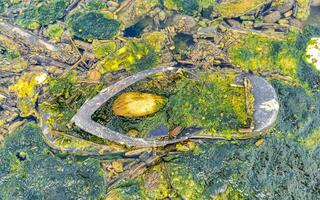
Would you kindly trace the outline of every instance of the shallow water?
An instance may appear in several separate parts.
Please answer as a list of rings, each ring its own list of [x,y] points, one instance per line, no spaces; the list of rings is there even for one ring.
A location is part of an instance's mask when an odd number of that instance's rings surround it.
[[[306,25],[311,24],[315,24],[319,25],[320,23],[320,6],[318,7],[311,7],[310,12],[310,14],[306,22],[305,23]]]

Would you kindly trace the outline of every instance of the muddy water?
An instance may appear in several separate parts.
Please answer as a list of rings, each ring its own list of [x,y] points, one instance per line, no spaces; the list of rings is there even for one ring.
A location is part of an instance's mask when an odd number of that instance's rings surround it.
[[[304,23],[307,24],[313,24],[320,25],[320,6],[316,7],[311,7],[310,14],[308,20]]]

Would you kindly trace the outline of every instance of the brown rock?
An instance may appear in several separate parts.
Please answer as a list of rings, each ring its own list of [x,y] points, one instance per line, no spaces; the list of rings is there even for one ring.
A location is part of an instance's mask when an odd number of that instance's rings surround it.
[[[277,22],[281,25],[288,25],[289,23],[289,21],[285,19],[281,19]]]
[[[287,12],[292,9],[295,2],[295,0],[284,0],[283,3],[276,7],[276,11],[277,9],[281,14],[282,12],[282,14]]]
[[[115,172],[119,173],[123,171],[123,166],[122,162],[118,161],[113,161],[112,164],[112,166],[115,171]]]
[[[263,18],[263,21],[267,23],[274,23],[278,21],[278,19],[279,21],[281,17],[281,13],[279,11],[275,11],[267,15]]]
[[[289,11],[285,13],[284,12],[284,17],[286,17],[286,18],[291,16],[293,13],[293,11],[291,10]]]
[[[182,126],[177,126],[177,127],[170,131],[169,135],[172,137],[176,137],[182,132],[183,128]]]
[[[296,19],[293,18],[289,20],[289,24],[292,26],[302,29],[303,27],[303,26],[302,22]]]

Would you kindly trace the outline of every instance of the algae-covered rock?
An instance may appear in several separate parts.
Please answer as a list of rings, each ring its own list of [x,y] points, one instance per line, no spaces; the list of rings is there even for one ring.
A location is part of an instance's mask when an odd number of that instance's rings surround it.
[[[199,9],[199,5],[197,1],[195,0],[165,0],[164,2],[164,6],[170,9],[182,11],[180,12],[184,13],[188,15],[191,15],[196,14],[196,13]]]
[[[310,5],[311,1],[309,0],[296,0],[297,6],[297,19],[304,20],[306,20],[308,17],[310,13]]]
[[[129,71],[139,71],[151,68],[155,66],[158,61],[158,57],[153,46],[149,44],[143,40],[134,39],[130,40],[127,40],[125,44],[119,49],[115,53],[111,53],[98,63],[97,67],[102,74],[111,71],[115,71],[121,69],[125,69]]]
[[[114,102],[112,106],[112,108],[114,115],[126,117],[131,118],[142,117],[147,116],[153,114],[157,112],[164,106],[166,102],[166,98],[164,97],[153,94],[148,93],[134,92],[128,92],[120,95]]]
[[[94,55],[96,58],[101,59],[105,57],[113,54],[116,52],[120,45],[118,41],[114,40],[93,40],[92,46]]]
[[[6,71],[15,72],[19,72],[27,68],[27,61],[21,56],[20,47],[20,46],[15,43],[16,42],[3,35],[0,35],[0,69]]]
[[[235,80],[235,75],[213,73],[209,74],[205,73],[200,75],[201,79],[197,81],[188,79],[179,86],[178,87],[179,90],[173,95],[169,97],[168,106],[170,109],[169,116],[169,120],[173,125],[187,127],[194,126],[206,128],[208,132],[213,134],[222,132],[229,133],[234,131],[242,127],[246,126],[246,121],[248,116],[245,109],[245,96],[243,88],[231,87],[230,84]]]
[[[217,10],[219,14],[223,17],[228,18],[237,17],[242,15],[246,13],[254,10],[258,8],[267,1],[263,0],[236,0],[238,1],[230,0],[224,0],[218,5],[217,6]]]
[[[52,23],[63,16],[68,5],[68,1],[62,0],[55,0],[51,1],[44,1],[40,3],[30,4],[22,13],[16,20],[17,24],[25,28],[32,29],[32,30],[37,29],[41,26],[44,26]]]
[[[69,17],[68,23],[72,33],[76,36],[87,40],[96,39],[110,39],[114,38],[117,34],[119,30],[120,24],[120,22],[114,19],[112,19],[101,13],[97,12],[89,12],[85,13],[76,13]]]
[[[163,4],[167,9],[176,10],[187,15],[195,15],[199,14],[201,10],[215,7],[217,4],[215,0],[164,0],[163,3]]]
[[[293,77],[297,74],[298,62],[297,50],[293,41],[284,41],[256,35],[249,34],[242,37],[240,41],[233,44],[228,50],[228,54],[232,62],[237,65],[244,69],[247,69],[255,71],[261,71],[278,70],[283,74],[288,75]]]

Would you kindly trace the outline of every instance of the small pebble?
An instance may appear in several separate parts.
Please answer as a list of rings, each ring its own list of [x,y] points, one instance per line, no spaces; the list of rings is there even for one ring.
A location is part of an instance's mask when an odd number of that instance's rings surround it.
[[[267,15],[263,18],[263,21],[267,23],[274,23],[278,21],[278,19],[279,21],[281,17],[281,13],[279,11],[275,11]]]
[[[284,12],[284,17],[286,17],[286,18],[291,16],[293,13],[293,11],[291,10],[289,11],[285,13]]]
[[[264,144],[265,140],[264,139],[260,139],[255,143],[256,147],[259,147]]]
[[[123,171],[123,166],[122,162],[118,161],[113,161],[112,164],[112,166],[115,171],[115,172],[119,173]]]
[[[116,2],[112,1],[108,1],[107,4],[108,7],[113,7],[118,8],[119,6],[120,5]]]

